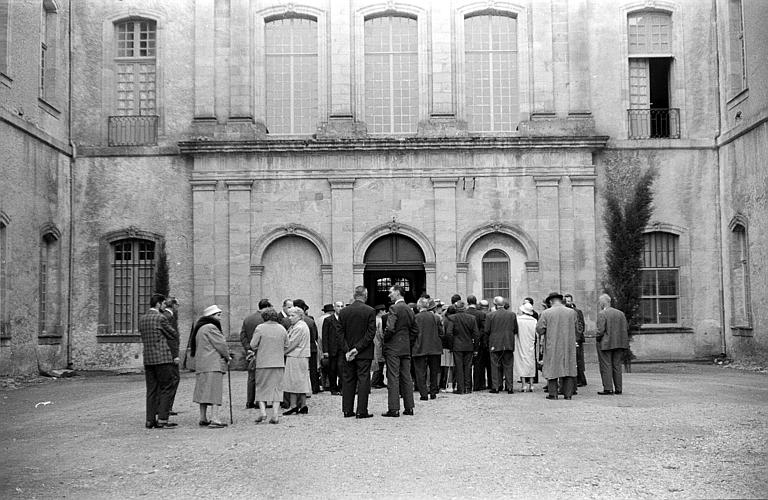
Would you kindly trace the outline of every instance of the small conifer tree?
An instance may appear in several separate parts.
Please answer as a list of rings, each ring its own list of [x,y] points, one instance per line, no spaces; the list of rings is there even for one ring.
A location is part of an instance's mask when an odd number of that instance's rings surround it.
[[[155,288],[156,292],[167,297],[170,292],[168,259],[167,258],[165,242],[164,241],[160,243],[157,253],[157,264],[155,280]]]

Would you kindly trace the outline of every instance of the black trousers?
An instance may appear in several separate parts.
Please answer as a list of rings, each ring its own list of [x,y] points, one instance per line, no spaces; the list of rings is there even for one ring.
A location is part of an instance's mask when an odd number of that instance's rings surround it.
[[[400,398],[402,395],[404,408],[407,410],[414,408],[413,390],[413,382],[410,369],[411,363],[410,355],[400,355],[392,353],[385,353],[387,367],[388,411],[399,411],[400,407]]]
[[[569,376],[567,377],[563,377],[551,379],[547,379],[547,389],[550,396],[557,397],[558,393],[558,384],[562,394],[567,398],[571,397],[574,393],[576,377]]]
[[[421,397],[428,397],[428,395],[436,395],[439,391],[438,380],[439,382],[441,354],[432,355],[414,356],[412,360],[415,367],[416,379],[416,387],[419,392]],[[427,368],[429,371],[429,384],[427,381]]]
[[[384,372],[385,362],[376,362],[376,368],[371,377],[371,386],[374,388],[380,388],[385,386],[384,379]]]
[[[338,353],[334,355],[329,355],[327,368],[329,381],[329,387],[332,392],[340,392],[342,388],[342,384],[344,373],[344,368],[346,361],[344,353]]]
[[[146,397],[146,423],[153,423],[157,420],[168,420],[170,405],[174,387],[173,363],[167,363],[155,365],[145,365]]]
[[[342,409],[344,413],[350,413],[354,411],[355,394],[357,394],[357,409],[356,413],[359,415],[368,413],[368,404],[370,392],[370,375],[371,359],[355,359],[348,361],[343,357],[343,361],[342,383]]]
[[[246,407],[250,408],[255,406],[255,370],[248,369],[247,386],[247,392]]]
[[[481,390],[487,388],[492,382],[492,374],[489,351],[487,346],[479,345],[477,354],[473,359],[473,368],[474,390]]]
[[[577,359],[577,378],[576,382],[578,386],[587,385],[587,382],[585,374],[585,368],[584,351],[583,344],[578,344],[576,353]]]
[[[315,394],[319,392],[319,388],[320,384],[319,375],[317,364],[317,351],[311,353],[309,360],[309,371],[311,387],[312,393]]]
[[[180,381],[180,371],[178,363],[173,363],[172,366],[173,385],[172,392],[170,399],[169,407],[169,411],[173,409],[174,404],[176,395]]]
[[[468,393],[472,392],[472,371],[471,371],[473,355],[473,351],[454,351],[454,370],[456,385],[456,391],[459,393]]]

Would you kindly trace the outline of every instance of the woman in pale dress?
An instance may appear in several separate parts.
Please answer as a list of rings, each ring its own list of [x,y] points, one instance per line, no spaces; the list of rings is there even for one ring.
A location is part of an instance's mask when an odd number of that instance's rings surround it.
[[[263,310],[261,314],[264,321],[256,327],[250,345],[251,349],[255,352],[254,364],[255,368],[255,396],[254,401],[258,402],[260,414],[254,422],[259,423],[267,419],[266,406],[267,401],[272,404],[273,414],[269,422],[276,425],[279,421],[279,405],[283,398],[283,392],[280,388],[285,370],[284,354],[287,343],[287,334],[285,329],[280,323],[280,316],[274,308],[269,307]]]
[[[311,392],[311,387],[308,364],[310,356],[310,329],[303,319],[304,311],[298,307],[290,307],[287,312],[290,325],[287,334],[287,341],[285,349],[285,369],[281,386],[282,391],[288,395],[289,401],[289,410],[282,415],[301,414],[309,413],[306,404],[306,394]]]
[[[536,367],[535,347],[536,337],[536,328],[537,322],[533,315],[534,311],[532,305],[526,301],[519,307],[522,313],[517,318],[518,328],[518,332],[515,338],[515,346],[513,366],[513,379],[519,379],[521,383],[521,392],[526,392],[525,385],[527,383],[527,392],[533,392],[532,385],[532,380],[535,375]]]

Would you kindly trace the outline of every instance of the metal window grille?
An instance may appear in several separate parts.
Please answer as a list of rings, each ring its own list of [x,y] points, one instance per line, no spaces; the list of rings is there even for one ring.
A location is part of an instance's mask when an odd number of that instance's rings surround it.
[[[305,18],[287,18],[270,21],[265,25],[266,81],[267,126],[270,133],[289,134],[310,134],[316,131],[318,119],[318,42],[317,21]]]
[[[491,250],[485,254],[482,260],[483,292],[483,297],[490,299],[497,296],[509,297],[510,291],[510,282],[509,259],[505,253],[499,250]]]
[[[122,146],[153,145],[157,143],[158,115],[151,116],[110,116],[108,125],[109,137],[108,142],[109,146]]]
[[[490,15],[467,17],[464,22],[465,39],[466,114],[469,128],[474,131],[514,131],[518,121],[517,58],[517,26],[515,18],[506,16]]]
[[[648,139],[659,138],[680,139],[680,131],[679,108],[652,108],[650,109],[628,109],[628,122],[629,128],[628,135],[630,139]]]
[[[113,332],[132,332],[136,330],[139,316],[147,310],[154,283],[155,255],[155,243],[147,240],[121,240],[113,244],[113,275],[112,298]]]
[[[400,16],[387,16],[367,19],[364,26],[365,92],[365,110],[368,129],[371,133],[412,133],[416,131],[418,118],[418,31],[416,19]]]

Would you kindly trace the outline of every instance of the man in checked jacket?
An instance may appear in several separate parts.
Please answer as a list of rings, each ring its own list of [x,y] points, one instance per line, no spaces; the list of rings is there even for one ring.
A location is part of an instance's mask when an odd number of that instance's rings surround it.
[[[146,428],[165,428],[174,427],[178,424],[168,422],[172,395],[174,390],[174,376],[173,365],[180,360],[174,356],[168,342],[174,340],[175,332],[166,316],[161,313],[159,309],[166,298],[160,294],[154,294],[150,300],[150,308],[139,320],[139,330],[144,348],[143,355],[147,393],[146,398]]]

